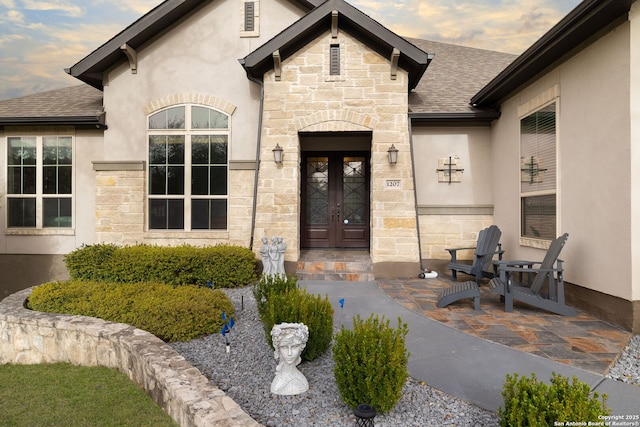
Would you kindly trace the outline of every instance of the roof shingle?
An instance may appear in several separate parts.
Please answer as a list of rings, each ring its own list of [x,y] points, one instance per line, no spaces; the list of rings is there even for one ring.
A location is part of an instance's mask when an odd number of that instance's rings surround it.
[[[33,123],[48,123],[52,124],[56,122],[72,124],[78,124],[86,122],[87,124],[98,123],[102,124],[104,120],[104,113],[102,92],[88,85],[77,85],[61,89],[0,101],[0,125],[23,124],[29,121]]]
[[[435,55],[424,75],[415,89],[409,96],[409,111],[413,113],[466,113],[476,111],[469,102],[472,97],[507,66],[516,59],[517,55],[510,54],[431,41],[410,38],[409,41],[421,49]]]

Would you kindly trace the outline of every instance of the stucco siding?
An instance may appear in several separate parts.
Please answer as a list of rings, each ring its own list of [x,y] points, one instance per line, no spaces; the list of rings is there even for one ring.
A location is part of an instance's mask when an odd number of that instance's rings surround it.
[[[240,37],[240,6],[235,2],[211,2],[179,23],[167,33],[138,51],[137,75],[131,72],[128,63],[123,63],[110,72],[105,82],[105,106],[109,128],[105,133],[105,143],[110,149],[104,160],[120,160],[124,159],[145,160],[147,156],[145,105],[158,99],[188,93],[192,93],[216,97],[237,106],[231,121],[232,133],[230,149],[230,160],[246,160],[255,159],[260,93],[258,85],[249,81],[238,60],[242,58],[300,17],[303,13],[286,1],[260,0],[261,27],[260,37],[250,38]]]
[[[13,254],[65,254],[84,244],[92,244],[95,240],[95,226],[94,222],[95,198],[95,179],[90,161],[97,156],[101,156],[103,151],[102,131],[95,129],[83,129],[77,130],[72,127],[8,127],[0,132],[0,188],[4,191],[7,187],[6,176],[7,137],[14,136],[73,136],[73,199],[72,203],[73,227],[69,228],[46,228],[42,229],[22,228],[7,229],[6,199],[0,196],[0,253]]]
[[[631,300],[631,214],[629,84],[629,24],[623,24],[545,74],[536,81],[502,104],[502,116],[493,128],[493,157],[513,160],[495,164],[493,179],[496,223],[503,229],[507,258],[542,259],[544,250],[520,246],[519,213],[519,123],[518,108],[551,89],[558,92],[557,153],[559,177],[557,183],[558,235],[568,231],[570,237],[561,257],[565,262],[565,280],[587,288],[625,299]]]
[[[493,223],[493,201],[491,190],[492,166],[502,164],[500,159],[491,159],[491,129],[487,127],[454,128],[450,127],[414,127],[412,129],[414,167],[416,182],[417,203],[419,213],[421,253],[423,259],[449,259],[449,253],[444,249],[449,248],[475,246],[478,231]],[[453,169],[463,169],[459,174],[460,182],[442,182],[437,171],[440,159],[447,159],[451,157],[458,157],[457,164]],[[461,259],[472,257],[472,251],[460,254]]]
[[[634,301],[640,301],[640,2],[636,1],[632,6],[629,16],[630,36],[630,86],[630,131],[631,151],[630,155],[631,167],[631,185],[632,189],[631,214],[632,222],[631,237],[632,241],[631,254],[632,275],[634,279],[632,283],[632,297]]]

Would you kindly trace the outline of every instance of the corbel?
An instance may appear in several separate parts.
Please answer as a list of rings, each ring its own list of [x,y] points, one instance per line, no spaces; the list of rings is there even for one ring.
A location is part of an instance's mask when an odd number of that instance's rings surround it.
[[[391,80],[396,80],[397,76],[398,64],[400,55],[400,51],[396,48],[393,48],[393,49],[390,60],[390,68],[391,66],[390,72]]]
[[[338,19],[339,13],[337,10],[333,10],[332,13],[331,17],[332,21],[331,30],[331,35],[334,39],[338,37]]]
[[[136,51],[126,43],[122,45],[120,49],[124,52],[128,59],[130,68],[132,72],[132,74],[137,74],[137,55]]]
[[[274,63],[275,80],[280,82],[281,78],[281,58],[279,50],[277,50],[272,54]]]

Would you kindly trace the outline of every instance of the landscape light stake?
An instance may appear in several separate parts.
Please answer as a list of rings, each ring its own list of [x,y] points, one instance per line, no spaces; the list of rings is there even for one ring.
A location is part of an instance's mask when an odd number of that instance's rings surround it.
[[[235,323],[234,318],[230,317],[228,321],[223,326],[221,330],[221,335],[225,338],[226,352],[228,355],[230,352],[230,343],[228,338],[227,335],[231,330]],[[227,320],[227,316],[225,311],[223,311],[222,315],[222,319],[226,321]]]
[[[354,414],[356,418],[356,426],[361,427],[374,427],[374,419],[376,415],[375,409],[371,406],[367,404],[360,404],[354,409]]]

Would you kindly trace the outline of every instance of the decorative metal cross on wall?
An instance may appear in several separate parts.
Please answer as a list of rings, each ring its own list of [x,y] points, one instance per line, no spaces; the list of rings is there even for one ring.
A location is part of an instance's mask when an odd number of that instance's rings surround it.
[[[521,182],[527,182],[530,184],[539,183],[543,181],[543,174],[547,169],[541,167],[543,163],[533,156],[529,156],[528,163],[523,156],[521,159]]]
[[[437,172],[439,177],[439,182],[448,182],[449,185],[453,182],[461,182],[461,174],[465,169],[458,167],[461,166],[460,159],[456,156],[450,156],[447,158],[439,159]]]

